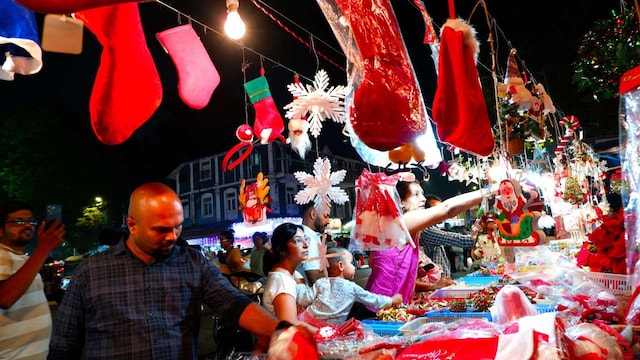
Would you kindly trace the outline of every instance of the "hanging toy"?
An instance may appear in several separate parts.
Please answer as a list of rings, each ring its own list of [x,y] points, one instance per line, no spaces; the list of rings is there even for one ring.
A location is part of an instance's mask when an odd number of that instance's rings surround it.
[[[564,150],[571,140],[575,132],[580,126],[579,120],[576,116],[570,115],[571,116],[566,116],[562,118],[558,124],[561,128],[563,127],[565,128],[565,132],[562,138],[559,142],[554,152],[556,156],[561,154]]]
[[[237,128],[236,132],[236,136],[240,141],[240,143],[236,144],[233,148],[228,151],[224,157],[222,163],[222,167],[223,171],[230,170],[246,159],[253,149],[253,131],[250,125],[246,124],[242,124]],[[244,152],[234,161],[230,165],[229,163],[231,156],[237,152],[239,152],[242,148],[246,148]]]
[[[302,159],[305,159],[306,153],[310,150],[312,145],[308,132],[310,126],[305,114],[290,114],[288,112],[284,116],[290,119],[287,126],[289,134],[286,143],[291,145],[292,149],[297,152]],[[300,84],[299,76],[296,72],[294,75],[294,84]],[[293,97],[294,101],[298,99],[298,97],[294,95]],[[285,105],[285,109],[293,104]]]
[[[242,179],[240,188],[239,199],[240,205],[238,209],[243,212],[244,221],[246,225],[251,226],[261,225],[266,223],[266,213],[273,211],[267,206],[272,202],[272,198],[268,195],[270,188],[267,184],[269,179],[264,178],[262,172],[257,174],[256,183],[254,183],[245,185],[245,179]]]
[[[287,142],[281,134],[284,130],[284,122],[273,100],[265,74],[264,68],[260,67],[260,74],[261,76],[244,84],[245,89],[249,97],[250,101],[254,106],[255,113],[254,132],[262,144],[266,144],[275,140]]]
[[[314,164],[314,174],[313,175],[300,171],[295,172],[294,175],[297,180],[305,185],[305,188],[297,193],[294,198],[297,204],[302,205],[314,200],[314,207],[319,214],[330,214],[331,202],[332,201],[338,204],[344,204],[349,198],[345,190],[333,185],[337,185],[344,180],[346,174],[346,170],[340,170],[335,172],[331,172],[331,164],[329,159],[317,158]]]

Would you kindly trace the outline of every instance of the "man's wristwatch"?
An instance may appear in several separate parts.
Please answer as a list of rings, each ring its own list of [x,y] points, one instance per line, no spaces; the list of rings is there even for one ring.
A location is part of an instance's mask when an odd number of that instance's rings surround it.
[[[281,320],[276,326],[275,331],[283,330],[295,325],[285,320]]]

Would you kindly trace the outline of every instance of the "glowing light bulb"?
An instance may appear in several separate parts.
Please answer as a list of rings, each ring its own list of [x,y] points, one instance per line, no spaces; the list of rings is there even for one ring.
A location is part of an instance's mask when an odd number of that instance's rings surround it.
[[[236,40],[242,38],[245,33],[246,29],[245,25],[240,16],[238,12],[239,2],[236,0],[227,0],[226,4],[228,11],[227,19],[224,26],[225,33],[232,39]]]

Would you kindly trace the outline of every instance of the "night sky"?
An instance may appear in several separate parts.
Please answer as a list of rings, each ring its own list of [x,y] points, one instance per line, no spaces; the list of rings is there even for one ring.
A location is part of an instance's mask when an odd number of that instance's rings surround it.
[[[221,83],[214,93],[208,106],[201,110],[192,110],[178,98],[176,68],[155,37],[155,33],[186,23],[188,19],[159,4],[148,2],[139,5],[149,48],[161,77],[164,91],[162,104],[153,116],[124,144],[113,146],[99,144],[89,125],[89,99],[100,56],[100,46],[89,31],[85,30],[84,51],[80,56],[44,52],[43,57],[44,65],[40,73],[28,76],[16,75],[14,82],[0,82],[0,119],[18,108],[52,100],[63,104],[78,116],[77,131],[86,132],[87,145],[98,146],[102,157],[127,157],[132,160],[114,171],[124,174],[123,179],[135,185],[147,180],[164,180],[169,172],[182,162],[225,151],[237,142],[234,133],[237,126],[245,122],[245,98],[242,66],[243,52],[241,46],[212,31],[193,23],[221,76]],[[508,49],[516,46],[520,58],[552,97],[557,108],[567,114],[574,114],[582,119],[586,138],[594,138],[601,134],[600,127],[617,128],[616,101],[584,106],[585,94],[579,94],[571,82],[572,71],[569,65],[575,58],[580,37],[598,20],[610,17],[612,9],[617,10],[620,6],[614,2],[583,0],[578,8],[569,1],[495,1],[487,0],[488,11],[498,25],[496,44],[498,69],[505,69]],[[247,81],[259,76],[261,58],[254,51],[265,56],[263,63],[275,103],[281,108],[293,100],[285,86],[293,81],[293,71],[298,72],[303,83],[309,83],[318,69],[326,69],[333,85],[347,85],[344,72],[315,54],[261,11],[249,0],[240,0],[240,13],[247,26],[244,56],[249,65],[244,75]],[[303,39],[309,41],[312,37],[287,19],[291,20],[314,34],[315,49],[343,66],[345,59],[333,35],[316,2],[309,0],[261,0],[259,4],[269,4],[267,10]],[[424,32],[422,19],[412,0],[394,0],[393,5],[427,105],[431,104],[435,87],[435,76],[429,48],[421,43]],[[221,33],[226,15],[225,1],[176,0],[167,3]],[[469,21],[477,30],[481,48],[479,71],[484,88],[491,85],[490,59],[484,10],[480,6]],[[354,154],[340,132],[342,126],[325,121],[323,133],[318,140],[319,148],[328,145],[335,153]],[[427,8],[438,28],[447,18],[447,1],[426,1]],[[471,12],[472,3],[458,1],[457,14],[467,20]],[[248,122],[253,125],[254,114],[249,107]]]

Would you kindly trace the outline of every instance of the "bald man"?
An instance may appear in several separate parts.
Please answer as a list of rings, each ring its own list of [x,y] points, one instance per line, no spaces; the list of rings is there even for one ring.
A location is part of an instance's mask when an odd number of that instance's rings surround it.
[[[291,325],[279,321],[260,306],[234,288],[227,279],[198,252],[188,247],[174,246],[181,232],[184,218],[181,200],[172,189],[162,183],[146,183],[133,191],[126,221],[130,234],[126,240],[107,250],[85,259],[76,269],[69,288],[58,310],[50,347],[49,359],[80,359],[84,348],[86,359],[198,359],[198,338],[201,303],[205,304],[217,314],[236,322],[239,326],[258,335],[270,336],[277,330]]]

